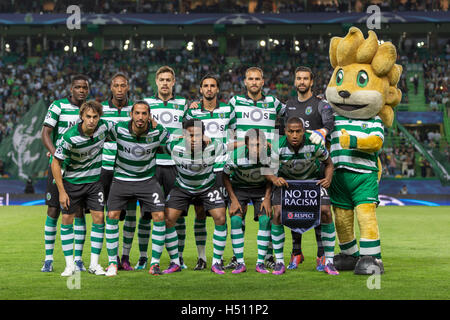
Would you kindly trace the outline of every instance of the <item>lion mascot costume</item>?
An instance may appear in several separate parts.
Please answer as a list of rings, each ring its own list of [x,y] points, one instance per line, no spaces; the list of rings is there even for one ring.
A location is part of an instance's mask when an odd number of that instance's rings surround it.
[[[329,57],[334,71],[326,91],[326,97],[334,112],[335,126],[331,134],[331,144],[330,151],[335,170],[329,191],[335,217],[336,231],[341,252],[335,256],[334,265],[339,270],[354,270],[355,274],[372,274],[377,271],[379,275],[385,272],[381,257],[381,250],[379,230],[376,215],[376,210],[378,203],[378,183],[381,176],[381,167],[378,157],[378,153],[382,147],[384,138],[384,127],[392,126],[394,115],[393,108],[401,101],[401,91],[396,87],[402,72],[402,66],[395,64],[397,56],[396,48],[392,43],[386,42],[380,45],[376,33],[370,30],[366,39],[358,28],[352,27],[344,38],[333,37],[330,42]],[[355,213],[360,232],[359,248],[356,239],[354,229],[354,219]]]

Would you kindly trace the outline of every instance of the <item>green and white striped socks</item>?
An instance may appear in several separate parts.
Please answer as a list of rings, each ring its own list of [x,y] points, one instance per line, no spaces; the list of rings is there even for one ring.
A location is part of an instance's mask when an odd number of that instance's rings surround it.
[[[67,225],[65,225],[61,224],[61,229],[60,234],[61,238],[62,248],[66,262],[66,266],[72,265],[74,264],[74,260],[73,256],[74,252],[74,233],[73,224]]]
[[[324,250],[325,257],[326,261],[325,264],[332,263],[333,263],[334,256],[335,240],[336,239],[335,228],[334,223],[330,223],[328,224],[322,223],[321,226],[321,235],[322,243]]]
[[[275,257],[277,263],[283,263],[284,265],[284,251],[283,253],[284,248],[285,234],[283,225],[276,225],[272,223],[271,230],[271,235]]]
[[[113,263],[117,265],[117,258],[119,239],[119,229],[118,222],[119,224],[119,219],[111,219],[107,216],[106,221],[105,235],[106,241],[106,245],[108,254],[109,264]]]
[[[225,224],[223,225],[215,225],[215,227],[213,237],[213,254],[212,265],[218,263],[220,264],[221,262],[225,247],[226,243],[227,233],[227,225]]]
[[[165,239],[166,228],[165,221],[157,222],[153,221],[153,228],[151,238],[152,236],[152,254],[151,265],[160,263],[160,258],[164,249]]]
[[[177,219],[175,226],[178,238],[178,252],[180,257],[182,257],[184,251],[186,234],[186,227],[185,218],[181,216],[181,217]]]
[[[140,257],[148,257],[147,251],[148,251],[149,240],[151,231],[151,220],[149,219],[145,219],[141,218],[139,219],[138,230],[138,239],[139,245]]]
[[[90,265],[93,266],[97,265],[99,260],[99,256],[100,256],[103,244],[104,233],[105,229],[105,224],[94,224],[93,222],[91,232],[91,256]]]
[[[122,251],[122,255],[129,256],[131,249],[134,236],[136,228],[136,210],[134,209],[132,210],[127,210],[123,226],[123,238]]]
[[[269,241],[271,237],[270,226],[270,219],[269,217],[265,215],[261,215],[258,219],[259,223],[259,228],[257,236],[257,245],[258,251],[257,260],[257,264],[264,264],[264,260],[266,256],[268,249]]]
[[[206,223],[206,219],[200,220],[199,221],[196,217],[194,223],[194,233],[196,245],[197,249],[198,257],[206,261],[206,246],[207,236]]]
[[[53,261],[53,255],[55,244],[57,229],[57,219],[52,218],[48,216],[47,217],[45,223],[44,233],[45,249],[45,261],[49,260]]]
[[[84,216],[80,218],[74,218],[74,233],[75,245],[74,249],[75,249],[74,253],[75,257],[74,256],[74,261],[82,261],[82,257],[83,251],[86,235],[86,221]]]
[[[353,240],[343,243],[339,243],[339,246],[342,254],[349,255],[356,257],[357,257],[360,255],[356,239],[353,239]]]
[[[180,265],[178,248],[179,244],[178,237],[175,227],[169,228],[166,227],[165,238],[165,245],[169,255],[170,259],[170,261],[175,263],[178,265]]]
[[[234,255],[236,258],[238,263],[244,263],[244,233],[242,229],[242,222],[243,222],[241,217],[237,215],[235,215],[230,218],[231,224],[231,238],[233,251]]]
[[[380,240],[378,239],[370,239],[360,238],[360,243],[359,241],[360,249],[360,254],[363,255],[372,256],[376,258],[381,259],[381,249]]]

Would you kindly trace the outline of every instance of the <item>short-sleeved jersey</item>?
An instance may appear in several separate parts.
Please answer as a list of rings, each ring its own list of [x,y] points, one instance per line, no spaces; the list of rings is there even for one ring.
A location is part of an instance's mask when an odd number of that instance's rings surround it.
[[[200,103],[198,109],[187,109],[184,117],[186,120],[193,119],[199,119],[205,124],[205,135],[209,137],[213,140],[217,140],[225,144],[230,140],[230,130],[236,130],[236,121],[234,109],[230,104],[219,102],[215,109],[211,111],[205,110]],[[214,171],[222,171],[225,164],[225,157],[222,157],[215,165]]]
[[[278,149],[273,156],[278,157],[279,167],[278,176],[288,179],[295,180],[307,180],[318,179],[320,172],[320,163],[328,159],[329,158],[329,154],[326,148],[319,144],[317,145],[312,143],[309,138],[310,133],[305,133],[303,141],[303,146],[296,152],[292,149],[287,140],[286,136],[281,137],[279,142]]]
[[[185,98],[181,97],[171,97],[168,101],[164,101],[157,96],[152,96],[144,99],[150,106],[153,119],[164,127],[171,134],[182,135],[182,122],[187,103]],[[175,164],[168,153],[164,152],[165,153],[158,153],[156,163],[159,165],[173,165]]]
[[[138,137],[132,130],[132,120],[126,122],[122,121],[116,124],[111,131],[112,137],[117,142],[117,156],[114,169],[114,178],[125,181],[140,181],[148,179],[155,175],[156,167],[156,153],[159,146],[167,142],[169,134],[167,130],[162,126],[158,124],[154,130],[150,121],[149,121],[148,130]]]
[[[265,171],[270,169],[270,150],[269,150],[264,164],[249,156],[249,151],[246,146],[242,146],[233,151],[227,161],[224,168],[224,173],[229,176],[232,186],[239,188],[259,188],[265,186],[267,182],[264,176],[266,174],[273,173],[272,169],[270,172]]]
[[[64,98],[59,100],[53,101],[49,107],[47,114],[44,120],[43,125],[48,127],[53,128],[52,137],[52,141],[54,146],[56,146],[63,135],[67,130],[79,122],[80,122],[79,113],[79,107],[72,104],[68,98]]]
[[[361,120],[351,119],[337,115],[335,115],[335,124],[334,129],[331,134],[331,144],[330,153],[335,169],[344,168],[353,171],[365,173],[376,172],[378,171],[377,162],[378,152],[366,152],[353,149],[343,149],[339,142],[339,138],[342,134],[340,130],[345,129],[349,135],[355,136],[358,138],[365,138],[372,135],[375,135],[379,137],[384,141],[384,124],[379,116],[366,120]]]
[[[237,139],[243,139],[247,131],[252,128],[263,129],[269,142],[274,138],[275,132],[275,125],[277,116],[282,116],[285,111],[285,106],[275,97],[270,95],[264,96],[260,100],[256,101],[253,100],[246,95],[235,95],[228,103],[233,106],[236,114],[236,130]]]
[[[185,139],[177,139],[167,144],[167,149],[171,154],[177,168],[177,175],[175,185],[192,193],[193,194],[197,194],[207,190],[215,184],[216,176],[214,172],[214,165],[218,160],[220,158],[226,157],[226,146],[218,140],[212,140],[203,150],[196,152],[191,152],[190,148],[187,148]]]
[[[100,176],[102,160],[102,150],[104,142],[109,136],[111,130],[114,124],[100,119],[97,127],[92,136],[86,136],[82,131],[82,122],[70,128],[62,137],[58,143],[54,156],[58,159],[64,162],[65,170],[63,179],[74,184],[82,184],[95,182],[99,180]]]
[[[131,100],[128,100],[125,106],[120,109],[115,106],[110,99],[109,99],[102,102],[103,110],[103,114],[102,119],[112,122],[115,124],[121,121],[130,121],[130,114],[133,103]],[[102,168],[106,170],[113,170],[117,152],[117,146],[115,141],[106,141],[103,148],[102,163]]]

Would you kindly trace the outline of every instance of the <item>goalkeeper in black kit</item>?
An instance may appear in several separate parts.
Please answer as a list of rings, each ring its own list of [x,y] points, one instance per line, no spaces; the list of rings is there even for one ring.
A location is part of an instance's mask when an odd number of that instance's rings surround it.
[[[314,81],[314,75],[311,69],[300,65],[295,71],[294,85],[297,91],[297,96],[292,98],[287,101],[286,106],[285,121],[292,117],[303,118],[306,132],[310,133],[310,140],[315,144],[320,144],[324,145],[330,141],[328,134],[333,129],[334,125],[333,111],[327,101],[318,97],[313,95],[312,88]],[[301,243],[303,235],[292,231],[293,249],[288,267],[288,269],[296,269],[304,260]],[[315,233],[318,249],[317,247],[316,269],[323,272],[324,266],[324,248],[322,244],[321,233],[321,226],[315,227]],[[321,168],[320,178],[323,178],[323,168]],[[282,128],[281,132],[285,132]]]

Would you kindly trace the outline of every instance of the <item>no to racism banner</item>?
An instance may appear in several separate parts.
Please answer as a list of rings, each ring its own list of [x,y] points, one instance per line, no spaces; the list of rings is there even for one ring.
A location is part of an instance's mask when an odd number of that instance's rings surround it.
[[[320,225],[320,194],[321,196],[320,185],[316,185],[317,181],[293,180],[288,180],[289,188],[281,188],[281,223],[297,233],[303,233],[310,229]]]

